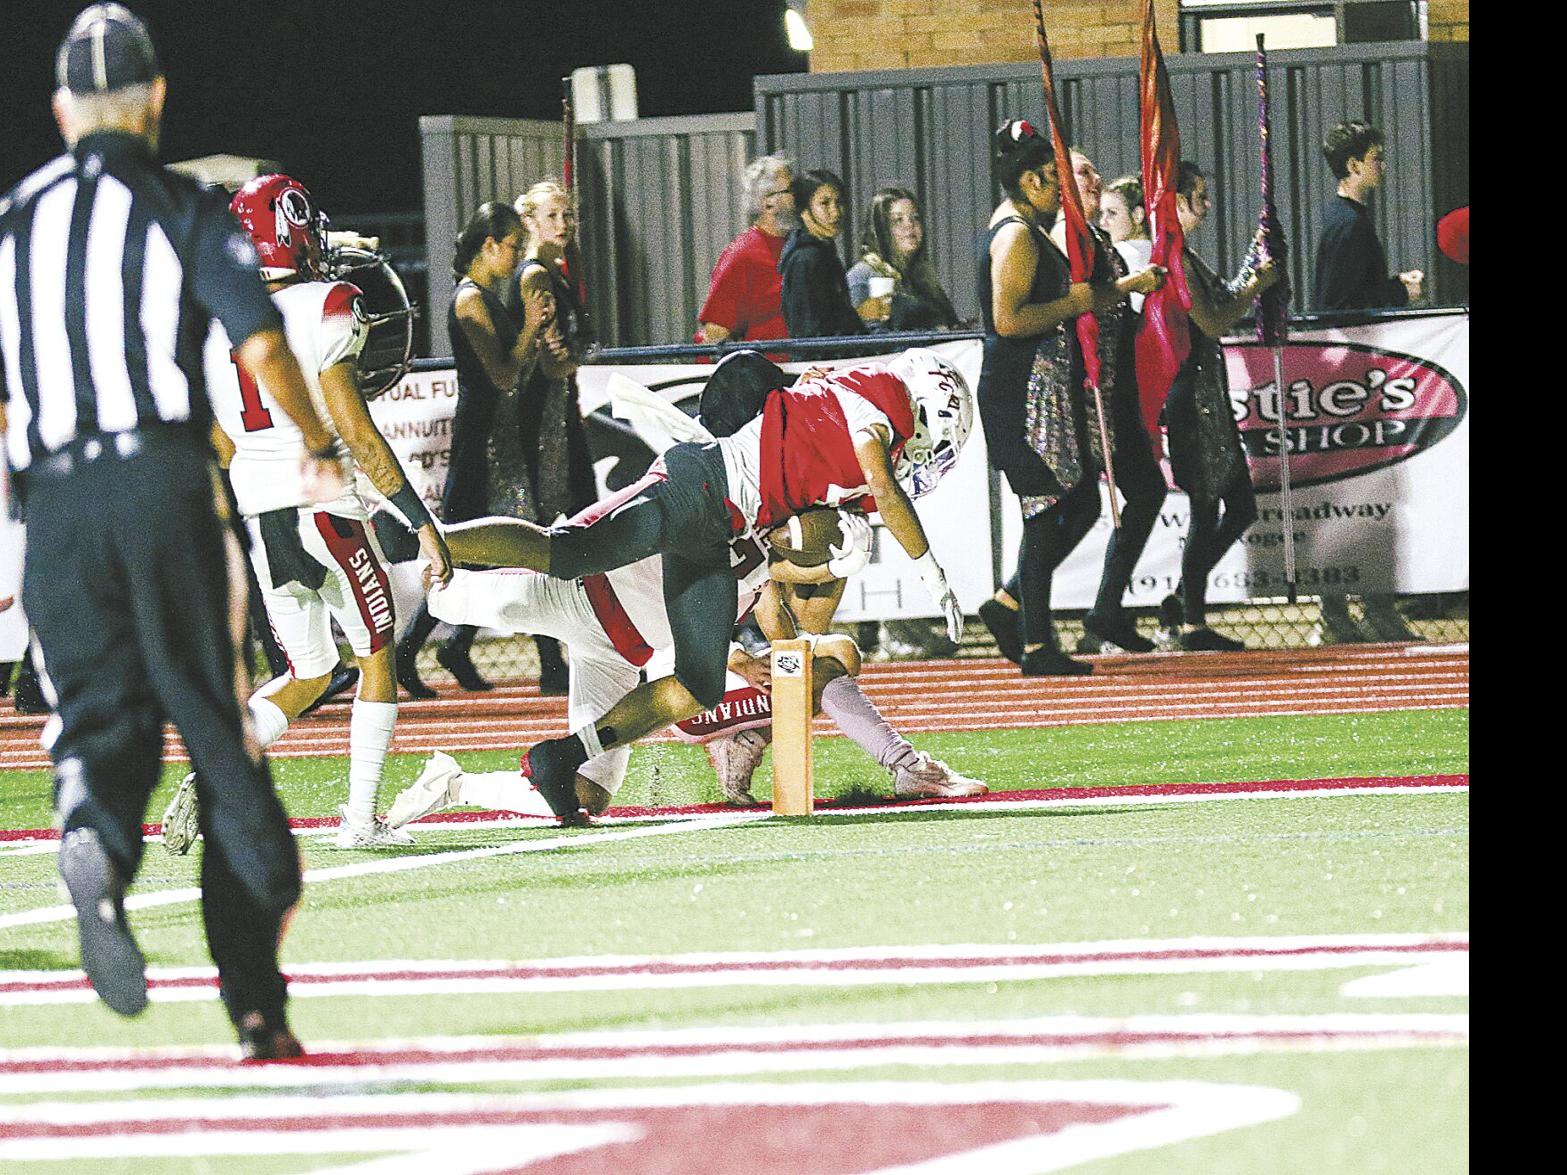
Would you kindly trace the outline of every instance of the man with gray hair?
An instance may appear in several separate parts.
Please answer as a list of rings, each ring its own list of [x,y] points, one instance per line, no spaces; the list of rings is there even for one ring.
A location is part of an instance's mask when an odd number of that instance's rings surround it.
[[[213,466],[202,344],[215,317],[235,343],[233,360],[270,389],[278,408],[301,429],[298,475],[305,499],[324,503],[344,491],[344,471],[259,275],[257,251],[229,214],[225,196],[160,167],[155,158],[167,84],[143,22],[119,4],[96,4],[80,13],[57,52],[54,114],[68,149],[0,199],[0,432],[27,523],[23,599],[58,699],[59,730],[51,745],[61,873],[76,909],[82,966],[95,991],[116,1013],[135,1016],[148,1002],[144,960],[126,919],[123,897],[143,855],[142,816],[159,777],[164,721],[174,722],[200,775],[203,914],[223,1000],[248,1059],[277,1059],[302,1052],[283,1016],[288,989],[276,963],[280,933],[300,894],[300,865],[286,817],[244,718],[234,651],[245,617],[243,560]]]
[[[798,223],[791,187],[795,163],[783,155],[767,155],[751,162],[743,173],[743,186],[752,226],[726,246],[713,269],[709,292],[699,314],[698,341],[709,343],[787,338],[788,331],[782,312],[781,279],[778,263],[786,237]]]

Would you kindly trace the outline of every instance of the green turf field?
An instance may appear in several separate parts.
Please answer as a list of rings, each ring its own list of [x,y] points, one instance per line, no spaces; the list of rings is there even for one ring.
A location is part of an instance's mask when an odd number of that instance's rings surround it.
[[[215,999],[160,1002],[131,1022],[94,1003],[0,1003],[0,1166],[20,1172],[311,1171],[428,1150],[395,1170],[563,1170],[634,1170],[656,1152],[675,1170],[870,1171],[965,1153],[944,1170],[1136,1172],[1439,1172],[1467,1170],[1468,791],[1415,790],[1257,798],[1109,797],[1091,804],[919,808],[781,820],[726,814],[605,824],[593,829],[414,825],[418,846],[401,854],[337,852],[317,834],[300,837],[310,884],[283,951],[296,976],[290,1019],[306,1046],[350,1061],[276,1078],[224,1062],[42,1080],[5,1067],[72,1048],[210,1046],[232,1056],[229,1028]],[[1162,722],[920,737],[917,744],[1002,792],[1031,788],[1467,774],[1467,712],[1450,710],[1333,717]],[[102,1153],[61,1141],[54,1161],[6,1160],[15,1130],[46,1102],[57,1120],[120,1121],[122,1102],[190,1124],[255,1113],[316,1123],[300,1153],[266,1154],[275,1143],[136,1142],[105,1126]],[[23,921],[60,902],[51,855],[0,846],[0,972],[52,972],[76,967],[74,921]],[[179,899],[130,915],[153,972],[209,965],[194,900],[199,854],[173,859],[151,843],[134,893]],[[666,744],[637,751],[618,803],[665,806],[716,801],[719,792],[700,750]],[[273,770],[291,816],[327,816],[344,797],[346,760],[279,760]],[[886,776],[841,738],[817,744],[818,796],[888,794]],[[0,776],[0,828],[47,826],[47,776]],[[366,1098],[429,1135],[346,1134]],[[624,1117],[649,1133],[639,1147],[591,1135]],[[382,806],[418,772],[418,759],[389,761]],[[510,750],[459,757],[470,770],[514,767]],[[538,1124],[580,1114],[574,1143]],[[171,770],[148,813],[155,822],[179,772]],[[510,1157],[498,1167],[478,1158],[488,1138]],[[1014,1098],[1033,1133],[1002,1122]],[[742,1105],[744,1131],[714,1105]]]

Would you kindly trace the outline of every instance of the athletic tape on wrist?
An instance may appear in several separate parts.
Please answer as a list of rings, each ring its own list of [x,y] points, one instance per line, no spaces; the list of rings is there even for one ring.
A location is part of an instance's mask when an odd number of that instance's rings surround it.
[[[410,482],[405,481],[404,486],[391,496],[390,502],[404,517],[412,529],[417,530],[433,521],[431,514]]]

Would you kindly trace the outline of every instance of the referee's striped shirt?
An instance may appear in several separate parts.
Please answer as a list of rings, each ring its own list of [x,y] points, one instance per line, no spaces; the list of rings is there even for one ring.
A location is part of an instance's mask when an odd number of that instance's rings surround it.
[[[202,349],[212,318],[219,319],[236,342],[282,322],[258,276],[259,260],[247,235],[229,215],[224,195],[158,166],[142,138],[119,132],[100,132],[81,138],[71,152],[47,163],[0,200],[0,397],[7,417],[6,454],[13,470],[20,470],[84,436],[187,422],[204,433],[211,419],[202,367]]]

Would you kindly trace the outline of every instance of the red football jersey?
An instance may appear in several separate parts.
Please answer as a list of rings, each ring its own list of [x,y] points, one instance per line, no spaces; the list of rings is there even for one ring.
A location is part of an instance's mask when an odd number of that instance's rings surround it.
[[[787,518],[813,506],[835,506],[866,495],[865,477],[854,449],[853,432],[835,392],[856,394],[885,416],[893,429],[891,456],[894,462],[914,430],[913,409],[907,389],[901,380],[877,363],[836,370],[809,382],[771,392],[764,408],[761,431],[761,508],[756,519],[759,527],[774,527]]]

